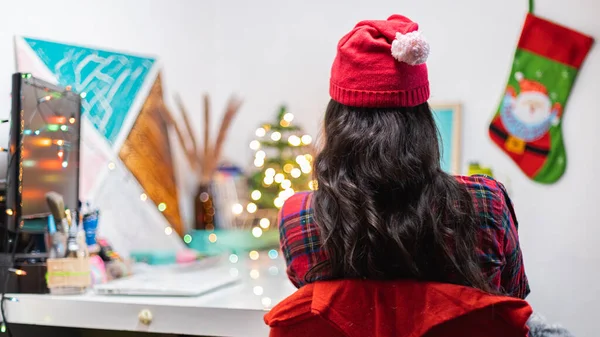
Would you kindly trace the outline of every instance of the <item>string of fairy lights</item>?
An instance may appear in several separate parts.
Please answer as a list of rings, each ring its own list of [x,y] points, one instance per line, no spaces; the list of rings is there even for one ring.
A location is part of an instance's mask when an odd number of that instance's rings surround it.
[[[52,109],[49,109],[54,116],[48,116],[42,112],[42,107],[49,102],[57,99],[68,98],[72,90],[71,86],[65,86],[65,92],[52,91],[48,88],[40,86],[36,83],[30,74],[23,74],[22,77],[29,85],[45,91],[45,94],[36,98],[36,106],[25,126],[32,125],[35,117],[39,116],[44,123],[44,127],[35,129],[25,128],[22,130],[24,136],[32,136],[32,145],[42,147],[56,146],[57,150],[57,155],[61,162],[62,168],[67,168],[69,164],[69,155],[72,144],[78,140],[72,139],[73,134],[69,132],[71,128],[70,125],[74,125],[77,121],[75,112],[72,113],[70,117],[62,116]],[[41,136],[46,132],[62,132],[62,139],[53,139]],[[35,161],[26,159],[21,163],[25,167],[31,167],[39,164]],[[85,98],[85,93],[81,93],[79,97]]]
[[[35,109],[28,121],[22,120],[25,109],[21,108],[20,132],[24,136],[30,136],[28,141],[32,147],[51,147],[56,146],[58,161],[61,165],[53,166],[54,161],[37,161],[24,155],[23,151],[24,139],[19,144],[23,158],[17,158],[19,162],[18,189],[22,194],[23,167],[34,167],[38,166],[45,169],[66,169],[69,165],[70,150],[78,140],[73,136],[72,129],[77,121],[75,111],[68,118],[58,113],[48,105],[52,101],[59,99],[68,99],[76,94],[72,92],[71,86],[67,86],[63,92],[53,90],[43,85],[38,84],[30,73],[20,75],[24,82],[33,87],[36,99]],[[18,299],[13,297],[9,298],[6,295],[9,274],[13,273],[17,276],[25,276],[28,272],[11,266],[8,270],[0,298],[0,310],[3,316],[0,326],[0,332],[12,335],[6,319],[4,304],[5,300],[18,302]],[[42,119],[43,127],[31,129],[35,117]],[[11,254],[11,261],[14,262],[17,245],[14,243]],[[24,223],[20,218],[15,237],[18,236]],[[9,208],[4,211],[10,217],[15,216],[15,211]],[[61,133],[58,137],[47,136],[50,134]],[[38,95],[38,90],[42,90],[44,95]],[[84,98],[86,93],[82,93],[79,97]],[[41,110],[47,110],[51,113],[45,113]],[[11,157],[8,164],[15,159]]]
[[[263,184],[264,187],[269,187],[274,184],[279,186],[280,191],[273,203],[276,208],[281,208],[286,200],[296,192],[292,186],[294,181],[304,175],[309,175],[312,171],[312,164],[313,158],[311,154],[307,153],[295,156],[295,163],[287,162],[282,166],[275,162],[271,162],[264,171]],[[254,140],[250,143],[250,149],[254,150],[254,166],[260,169],[265,167],[266,152],[262,149],[263,144],[277,147],[278,143],[284,142],[282,131],[289,127],[294,118],[293,114],[288,112],[283,115],[279,123],[283,130],[273,128],[269,125],[265,125],[257,129],[255,135],[260,139]],[[312,137],[307,134],[300,136],[292,134],[287,137],[287,144],[292,147],[309,146],[312,142]],[[261,198],[261,193],[258,189],[251,192],[251,198],[256,201]],[[311,179],[307,186],[298,186],[304,188],[314,189],[314,183]],[[269,144],[268,138],[276,144]]]
[[[293,113],[286,112],[278,116],[278,124],[264,124],[255,131],[256,138],[249,143],[250,149],[254,151],[253,162],[260,179],[260,186],[254,186],[250,193],[250,200],[245,206],[240,203],[235,203],[232,207],[233,215],[240,216],[245,213],[253,215],[263,208],[280,209],[286,200],[298,191],[316,189],[316,182],[311,179],[313,157],[308,151],[313,140],[309,134],[302,134],[300,129],[291,125],[294,118]],[[261,237],[264,230],[269,230],[272,221],[264,217],[255,223],[251,231],[254,237]],[[273,196],[272,203],[269,198],[269,205],[264,202],[269,193]]]

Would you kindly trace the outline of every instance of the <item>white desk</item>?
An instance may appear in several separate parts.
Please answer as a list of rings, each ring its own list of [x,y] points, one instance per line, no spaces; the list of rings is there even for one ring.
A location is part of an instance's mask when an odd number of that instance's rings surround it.
[[[238,263],[222,262],[230,265],[232,274],[238,272],[244,281],[202,296],[189,298],[154,297],[100,296],[91,293],[73,296],[14,294],[6,295],[19,300],[5,302],[6,314],[10,323],[92,329],[137,331],[208,336],[247,337],[268,335],[268,328],[263,321],[264,314],[274,305],[296,290],[287,278],[283,261],[279,258],[275,260],[269,259],[265,251],[257,262],[241,257]],[[137,317],[143,309],[147,309],[152,313],[153,319],[149,325],[142,325]]]

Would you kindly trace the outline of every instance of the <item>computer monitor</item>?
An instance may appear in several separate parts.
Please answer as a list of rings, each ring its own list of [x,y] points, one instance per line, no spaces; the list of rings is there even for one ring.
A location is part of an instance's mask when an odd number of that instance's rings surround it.
[[[66,208],[76,210],[79,202],[80,119],[81,111],[81,98],[79,94],[72,92],[70,87],[62,88],[33,77],[29,74],[15,73],[12,78],[12,105],[8,154],[6,213],[7,213],[7,229],[14,232],[19,225],[21,231],[34,233],[46,231],[50,211],[45,198],[46,193],[53,191],[62,194]]]

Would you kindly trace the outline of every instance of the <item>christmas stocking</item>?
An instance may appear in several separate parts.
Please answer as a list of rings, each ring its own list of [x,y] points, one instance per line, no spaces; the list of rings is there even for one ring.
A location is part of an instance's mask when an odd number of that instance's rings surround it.
[[[562,133],[562,120],[566,103],[576,76],[593,43],[592,38],[570,29],[540,18],[528,13],[516,51],[507,87],[497,111],[489,128],[490,137],[521,169],[527,176],[537,182],[550,184],[558,180],[564,173],[566,166],[566,157]]]

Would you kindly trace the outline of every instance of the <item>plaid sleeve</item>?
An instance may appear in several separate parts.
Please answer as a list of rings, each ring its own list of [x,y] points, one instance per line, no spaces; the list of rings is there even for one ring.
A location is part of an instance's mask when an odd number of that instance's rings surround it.
[[[502,226],[504,230],[504,245],[505,265],[502,271],[501,278],[501,283],[502,287],[507,294],[511,296],[524,299],[530,292],[528,280],[525,272],[522,253],[519,242],[518,229],[518,222],[514,210],[513,205],[504,186],[498,182],[498,185],[502,193]]]
[[[325,256],[321,248],[321,243],[318,228],[314,222],[313,210],[311,206],[312,198],[313,194],[310,192],[296,193],[286,201],[279,213],[278,222],[281,249],[286,260],[288,277],[293,284],[299,288],[306,284],[306,275],[308,271],[316,265],[324,260]]]

